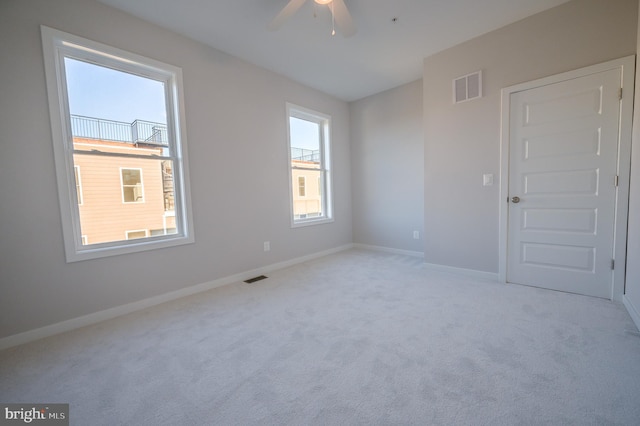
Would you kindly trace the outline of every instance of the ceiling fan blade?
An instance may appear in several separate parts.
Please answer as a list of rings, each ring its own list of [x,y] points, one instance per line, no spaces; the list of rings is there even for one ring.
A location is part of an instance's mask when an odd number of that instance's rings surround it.
[[[333,12],[335,21],[339,29],[342,33],[344,37],[349,37],[354,35],[357,30],[350,14],[343,0],[333,0],[332,10]]]
[[[289,2],[271,22],[268,26],[268,30],[274,31],[280,28],[290,17],[294,15],[297,11],[307,0],[290,0]]]

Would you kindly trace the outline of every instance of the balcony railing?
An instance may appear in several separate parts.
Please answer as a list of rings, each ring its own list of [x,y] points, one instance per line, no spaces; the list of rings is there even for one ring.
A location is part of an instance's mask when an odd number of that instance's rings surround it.
[[[141,143],[165,146],[169,145],[168,144],[167,126],[163,124],[141,120],[136,120],[132,123],[123,122],[76,115],[71,115],[71,121],[72,133],[74,137],[79,137],[98,140],[113,141],[129,143]]]
[[[320,163],[320,150],[312,150],[300,148],[292,147],[291,150],[291,159],[293,160],[302,161],[313,162]]]

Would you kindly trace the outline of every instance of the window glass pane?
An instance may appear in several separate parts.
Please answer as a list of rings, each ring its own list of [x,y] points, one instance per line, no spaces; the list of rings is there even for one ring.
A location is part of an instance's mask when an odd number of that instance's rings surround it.
[[[141,169],[121,169],[123,200],[125,202],[144,202],[144,191],[142,185]]]
[[[291,154],[292,162],[314,163],[319,164],[321,160],[321,153],[320,146],[321,140],[320,127],[319,123],[309,121],[290,116],[290,134]]]
[[[65,65],[71,126],[74,139],[74,149],[104,152],[164,156],[168,155],[168,141],[165,94],[165,88],[162,82],[70,58],[65,58]]]
[[[169,155],[164,82],[67,57],[65,63],[69,107],[74,149],[74,166],[82,168],[82,195],[78,192],[81,231],[88,241],[95,244],[176,233],[174,202],[173,162],[168,160],[137,158],[147,156],[160,157]],[[75,178],[79,189],[79,176]]]
[[[141,184],[141,169],[122,169],[123,185],[128,186]]]
[[[82,177],[83,203],[79,206],[81,234],[87,236],[90,243],[94,244],[124,240],[127,230],[149,230],[145,237],[152,237],[177,233],[174,192],[173,162],[169,160],[155,159],[114,157],[77,152],[74,156],[74,162],[81,167]]]
[[[135,239],[144,238],[148,235],[146,230],[141,230],[139,231],[127,231],[126,233],[126,237],[128,240]]]
[[[304,182],[304,192],[298,191],[298,187],[294,190],[293,209],[294,219],[301,219],[308,218],[323,216],[321,187],[320,187],[322,172],[321,170],[293,170],[293,175],[296,182]]]

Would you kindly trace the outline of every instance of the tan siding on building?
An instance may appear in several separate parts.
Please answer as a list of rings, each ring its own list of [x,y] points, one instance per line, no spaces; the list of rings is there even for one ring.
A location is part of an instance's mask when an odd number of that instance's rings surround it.
[[[126,231],[139,230],[162,230],[166,224],[167,228],[175,227],[175,217],[165,218],[161,164],[162,160],[155,159],[114,157],[76,153],[74,157],[74,164],[80,167],[83,204],[79,206],[81,222],[81,233],[87,237],[88,244],[92,244],[126,239]],[[138,202],[123,202],[121,172],[122,168],[141,169],[144,201]],[[101,151],[135,153],[135,147],[130,144],[121,144],[93,142]],[[140,153],[153,152],[153,150],[141,149]],[[86,150],[84,144],[77,149]]]
[[[293,205],[294,215],[297,216],[302,214],[313,215],[321,213],[322,209],[320,178],[321,175],[320,170],[316,171],[310,170],[292,169],[292,179]],[[317,163],[296,160],[292,160],[292,166],[297,167],[309,167],[320,168]],[[299,192],[299,186],[298,181],[299,177],[305,177],[305,195],[301,196]]]

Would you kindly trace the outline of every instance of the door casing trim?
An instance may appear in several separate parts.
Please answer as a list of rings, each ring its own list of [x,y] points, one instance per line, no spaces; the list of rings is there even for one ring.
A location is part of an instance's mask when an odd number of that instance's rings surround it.
[[[499,244],[499,270],[498,277],[500,282],[507,283],[508,237],[509,158],[510,130],[510,103],[511,95],[515,93],[615,69],[621,70],[623,95],[620,105],[620,114],[617,165],[617,173],[619,177],[618,188],[616,195],[614,242],[614,251],[615,267],[612,272],[613,276],[610,300],[621,302],[623,301],[626,266],[627,224],[628,214],[633,111],[635,72],[635,54],[626,57],[547,77],[503,88],[501,92],[501,126],[500,159]]]

